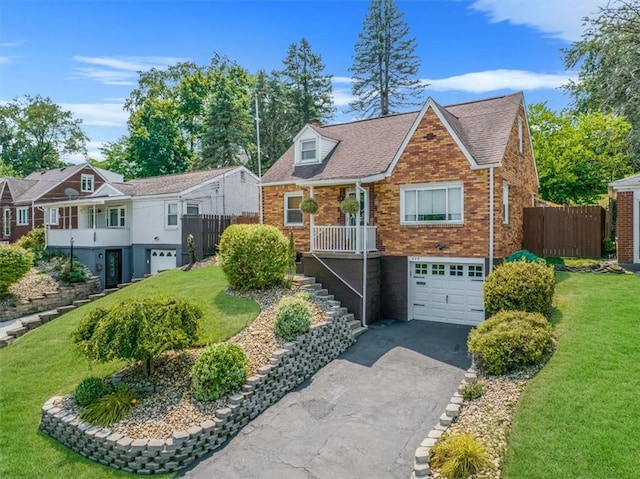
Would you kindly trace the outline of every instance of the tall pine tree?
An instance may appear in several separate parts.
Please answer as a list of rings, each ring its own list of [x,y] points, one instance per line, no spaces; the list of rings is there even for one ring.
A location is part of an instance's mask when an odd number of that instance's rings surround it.
[[[352,93],[356,98],[350,105],[352,111],[359,113],[361,117],[368,118],[395,113],[405,107],[419,104],[418,100],[426,86],[417,77],[421,59],[415,55],[416,39],[409,37],[409,26],[403,19],[403,14],[398,11],[394,0],[373,0],[363,23],[363,28],[355,45],[354,63],[350,69],[353,79]]]
[[[303,37],[299,44],[291,44],[288,49],[287,56],[283,62],[285,68],[281,73],[282,77],[290,92],[292,102],[297,118],[297,130],[301,129],[304,125],[312,121],[324,122],[330,120],[335,112],[333,105],[331,75],[322,74],[325,68],[320,55],[314,54],[308,41]]]

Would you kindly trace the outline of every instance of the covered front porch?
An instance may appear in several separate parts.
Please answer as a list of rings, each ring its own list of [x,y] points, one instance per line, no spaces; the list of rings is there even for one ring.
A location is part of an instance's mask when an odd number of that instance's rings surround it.
[[[376,241],[377,231],[375,226],[318,226],[312,225],[310,247],[311,252],[336,253],[352,253],[357,254],[365,252],[372,252],[377,251]]]

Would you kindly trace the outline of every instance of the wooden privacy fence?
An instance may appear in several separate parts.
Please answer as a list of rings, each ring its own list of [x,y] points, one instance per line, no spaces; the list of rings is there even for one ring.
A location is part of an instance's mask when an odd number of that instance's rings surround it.
[[[190,234],[194,236],[196,257],[200,259],[205,257],[214,255],[216,251],[222,234],[226,228],[232,224],[250,224],[259,223],[259,215],[246,214],[241,216],[225,215],[182,215],[182,263],[187,265],[190,261],[190,257],[187,239]]]
[[[539,256],[568,257],[600,257],[602,250],[602,242],[605,235],[605,209],[599,206],[566,206],[564,207],[533,207],[524,209],[524,248],[529,251]]]

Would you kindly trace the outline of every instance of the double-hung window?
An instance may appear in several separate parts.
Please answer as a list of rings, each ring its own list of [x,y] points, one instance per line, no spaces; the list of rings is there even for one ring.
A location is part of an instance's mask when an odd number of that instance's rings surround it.
[[[420,185],[409,185],[401,187],[401,224],[426,224],[463,223],[463,188],[461,183],[448,183],[446,184]]]
[[[172,229],[177,228],[178,224],[178,203],[174,202],[166,203],[166,227]]]
[[[19,207],[21,208],[17,208],[17,225],[21,226],[28,225],[29,223],[29,208],[27,207]]]
[[[304,195],[300,192],[294,193],[285,193],[284,200],[284,226],[303,226],[303,215],[300,209],[300,205]]]
[[[198,215],[199,213],[199,204],[197,203],[187,203],[186,210],[186,214],[189,215]],[[240,172],[243,173],[245,172]]]
[[[59,222],[59,209],[57,208],[49,208],[45,210],[45,224],[50,225],[57,225]]]
[[[126,224],[125,221],[126,216],[125,215],[125,207],[112,207],[108,208],[107,221],[107,227],[114,228],[124,228]]]
[[[81,191],[84,192],[93,192],[94,190],[94,175],[85,174],[81,174]]]
[[[303,163],[309,162],[313,162],[317,161],[317,157],[316,140],[315,139],[311,140],[302,140],[300,143],[300,162]]]

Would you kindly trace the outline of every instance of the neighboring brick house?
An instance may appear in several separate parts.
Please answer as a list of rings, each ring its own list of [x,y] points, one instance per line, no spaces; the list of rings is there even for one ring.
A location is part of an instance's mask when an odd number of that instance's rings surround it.
[[[538,189],[538,181],[523,95],[519,93],[444,107],[429,98],[420,111],[329,126],[306,125],[296,137],[293,144],[263,177],[264,222],[278,227],[286,236],[293,232],[297,250],[302,256],[302,272],[318,277],[351,309],[368,323],[379,318],[400,319],[425,319],[464,324],[477,324],[485,318],[482,299],[482,282],[492,265],[523,246],[523,208],[535,205]],[[343,215],[338,204],[348,195],[359,197],[362,208],[357,215]],[[302,198],[313,196],[321,207],[315,215],[302,214],[298,208]]]
[[[76,221],[77,215],[76,211],[53,209],[48,211],[45,218],[45,209],[35,206],[40,203],[67,199],[70,192],[76,192],[78,197],[88,196],[106,182],[123,181],[122,175],[107,171],[85,163],[49,170],[40,170],[32,173],[24,178],[6,178],[0,181],[0,242],[14,242],[34,228],[48,223],[53,229],[65,223]]]
[[[616,201],[616,236],[617,258],[620,265],[629,269],[636,270],[640,270],[640,175],[635,175],[630,177],[611,182],[609,185],[610,196]]]

